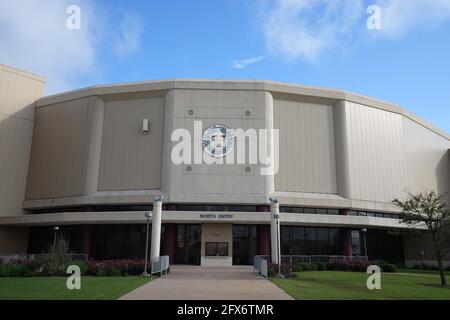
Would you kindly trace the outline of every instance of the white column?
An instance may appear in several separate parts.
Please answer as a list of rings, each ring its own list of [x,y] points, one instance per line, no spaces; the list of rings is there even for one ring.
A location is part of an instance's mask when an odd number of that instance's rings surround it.
[[[151,248],[150,261],[157,261],[160,254],[160,250],[161,228],[162,205],[162,199],[159,197],[155,197],[153,202],[152,221],[152,231]]]
[[[280,245],[280,236],[279,213],[279,206],[278,202],[272,202],[271,205],[271,257],[272,263],[277,264],[279,263]]]

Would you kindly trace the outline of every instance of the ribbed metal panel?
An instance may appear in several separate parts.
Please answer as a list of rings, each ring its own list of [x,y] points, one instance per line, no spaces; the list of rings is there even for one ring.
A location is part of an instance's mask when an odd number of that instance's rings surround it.
[[[324,193],[336,193],[337,191],[333,112],[333,107],[329,105],[316,104],[297,101],[280,100],[276,99],[274,103],[274,127],[280,130],[280,169],[275,178],[275,190],[297,192]]]
[[[92,116],[94,109],[95,98],[83,98],[36,109],[36,115],[27,192],[27,200],[32,199],[63,197],[85,195],[85,184],[91,130]]]
[[[159,189],[161,182],[161,172],[164,117],[164,97],[128,100],[106,101],[103,134],[99,184],[99,190],[128,190],[151,189]],[[142,123],[143,119],[149,119],[150,125],[150,131],[148,135],[142,133]]]
[[[405,141],[405,148],[407,163],[408,178],[407,183],[408,188],[413,192],[419,192],[427,189],[436,191],[440,194],[444,195],[450,203],[450,160],[449,153],[446,151],[450,149],[450,141],[436,134],[430,130],[411,120],[404,118],[403,123],[406,138]]]
[[[0,216],[11,216],[21,214],[25,190],[32,137],[34,113],[34,102],[43,95],[44,82],[26,74],[26,73],[4,66],[0,66]]]
[[[406,187],[406,162],[404,150],[404,140],[402,116],[394,113],[365,106],[350,102],[346,102],[345,109],[345,118],[347,133],[347,144],[350,191],[350,199],[367,200],[378,202],[390,202],[394,198],[400,196]]]

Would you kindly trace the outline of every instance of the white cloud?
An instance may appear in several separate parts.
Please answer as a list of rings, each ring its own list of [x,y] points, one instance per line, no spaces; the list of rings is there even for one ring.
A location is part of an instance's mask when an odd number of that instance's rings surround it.
[[[123,12],[121,22],[119,26],[118,35],[116,36],[114,48],[116,53],[122,57],[137,52],[140,48],[140,41],[143,30],[142,23],[140,18],[137,14],[130,12]]]
[[[431,27],[437,27],[450,19],[450,0],[445,0],[378,0],[374,3],[381,8],[381,27],[380,34],[389,37],[398,38],[406,33],[418,28],[427,29]]]
[[[260,11],[260,21],[267,49],[273,54],[291,60],[301,59],[309,61],[316,61],[324,54],[338,48],[350,47],[364,37],[371,35],[380,38],[398,38],[419,28],[428,29],[432,27],[437,27],[450,20],[450,0],[342,0],[338,1],[330,0],[261,0]],[[373,4],[378,5],[381,9],[381,30],[366,30],[366,21],[369,16],[366,12],[367,7]]]
[[[6,64],[40,74],[47,78],[46,93],[50,94],[76,88],[80,79],[94,79],[99,78],[99,72],[101,68],[100,53],[116,50],[122,55],[134,52],[139,45],[139,39],[140,33],[136,36],[131,14],[125,14],[122,19],[111,20],[108,11],[103,9],[96,1],[82,0],[47,0],[43,1],[29,0],[18,0],[12,1],[0,0],[0,63]],[[67,7],[73,4],[78,5],[81,10],[81,28],[77,30],[69,30],[66,26],[67,19],[70,15],[66,13]],[[111,34],[120,36],[111,42]],[[127,49],[120,47],[126,45]],[[118,40],[121,45],[116,45]]]
[[[237,60],[233,61],[232,68],[237,69],[243,69],[247,68],[248,65],[257,63],[265,59],[265,57],[263,56],[257,56],[259,57],[254,57],[241,60]]]
[[[95,50],[94,46],[95,40],[85,19],[91,7],[82,2],[82,24],[80,30],[69,30],[66,26],[67,15],[66,10],[71,3],[67,1],[52,0],[46,1],[24,0],[20,1],[0,1],[0,62],[44,75],[47,79],[48,91],[53,92],[63,90],[69,86],[70,79],[74,73],[86,72],[93,67],[95,59]]]
[[[320,0],[276,0],[267,2],[263,6],[263,11],[262,15],[263,23],[263,32],[268,50],[274,54],[283,56],[289,59],[293,59],[302,58],[310,61],[314,61],[326,51],[332,48],[345,39],[347,35],[365,12],[362,0],[344,0],[340,1]]]

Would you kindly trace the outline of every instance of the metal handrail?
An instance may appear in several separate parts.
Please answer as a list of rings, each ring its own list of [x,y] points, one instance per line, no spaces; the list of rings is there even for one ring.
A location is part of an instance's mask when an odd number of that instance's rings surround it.
[[[254,259],[254,271],[259,273],[262,276],[266,278],[268,277],[268,260],[261,256],[255,256]]]
[[[162,256],[156,257],[154,261],[151,262],[151,266],[150,275],[157,274],[158,272],[162,278],[164,272],[164,274],[166,274],[170,266],[169,260],[169,256],[167,254],[166,256]]]

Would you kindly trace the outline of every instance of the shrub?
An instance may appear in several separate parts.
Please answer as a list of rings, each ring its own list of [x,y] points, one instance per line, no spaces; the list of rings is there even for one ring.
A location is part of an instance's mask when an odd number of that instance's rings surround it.
[[[66,276],[66,272],[67,268],[71,263],[65,261],[65,259],[59,256],[52,256],[46,262],[42,264],[42,272],[44,275],[51,276]]]
[[[77,265],[80,269],[81,276],[87,274],[88,269],[88,265],[87,262],[81,261],[72,261],[68,263],[65,269],[67,270],[67,267],[71,265]]]
[[[435,265],[433,265],[433,267],[432,265],[430,269],[434,271],[438,271],[439,269],[439,267]]]
[[[105,276],[107,275],[106,270],[103,269],[99,269],[96,273],[95,275],[98,276]]]
[[[87,267],[86,274],[91,275],[108,275],[112,276],[131,275],[139,275],[143,273],[144,269],[144,260],[139,260],[123,259],[121,260],[110,260],[96,261],[92,260],[88,261],[86,265]],[[147,267],[150,268],[150,265]]]
[[[366,272],[368,266],[369,266],[375,263],[368,261],[338,261],[340,262],[335,262],[326,264],[326,270],[343,271],[365,272]]]
[[[397,272],[397,266],[393,264],[385,264],[381,266],[380,266],[383,272],[393,273]]]
[[[328,268],[325,267],[327,267],[325,263],[321,262],[318,262],[317,265],[318,270],[320,271],[324,271]]]
[[[2,264],[4,263],[0,264],[0,277],[8,277],[10,273],[10,269],[11,269],[10,265],[6,264]]]
[[[106,266],[105,262],[101,261],[89,261],[88,263],[88,267],[87,274],[90,275],[99,275],[103,276],[106,275]]]
[[[304,272],[305,271],[312,271],[312,269],[311,264],[307,263],[302,263],[301,266]]]
[[[288,278],[292,277],[292,273],[290,264],[281,264],[280,273],[285,276],[284,277]],[[271,277],[272,277],[278,274],[278,266],[277,264],[269,263],[268,266],[268,276]]]
[[[380,268],[385,265],[390,264],[386,261],[381,259],[379,260],[377,260],[373,263],[376,265],[380,266]]]
[[[300,272],[304,271],[303,266],[302,264],[298,264],[294,265],[292,269],[294,269],[291,271],[296,272]]]
[[[287,278],[293,277],[292,276],[292,272],[291,267],[289,264],[281,264],[281,273]]]
[[[71,261],[63,262],[53,255],[48,261],[41,263],[34,261],[20,261],[18,260],[0,264],[0,277],[37,276],[67,276],[66,272],[68,265],[76,265],[80,267],[80,271],[82,275],[102,276],[113,276],[140,275],[144,270],[144,260],[133,260],[129,259],[96,261],[92,260],[84,262],[85,261]],[[287,265],[283,265],[282,270],[283,274],[288,275],[290,271]]]
[[[12,277],[19,277],[26,276],[28,270],[26,265],[24,264],[11,264],[11,267],[9,276]]]
[[[293,266],[293,272],[312,271],[323,271],[327,269],[327,267],[325,263],[320,262],[318,263],[303,263],[297,264]]]
[[[108,276],[116,276],[114,277],[122,276],[122,270],[116,267],[112,267],[114,268],[109,269],[107,273]]]
[[[38,268],[39,270],[39,264],[34,261],[29,261],[13,260],[8,263],[0,263],[0,277],[19,277],[32,276],[39,275]]]
[[[143,273],[144,269],[145,262],[143,258],[142,260],[130,260],[127,267],[127,274],[134,275],[139,275]]]

